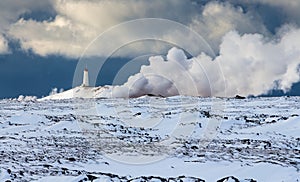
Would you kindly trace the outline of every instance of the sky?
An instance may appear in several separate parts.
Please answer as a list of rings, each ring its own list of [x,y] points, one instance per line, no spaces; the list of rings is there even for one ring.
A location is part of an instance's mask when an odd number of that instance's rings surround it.
[[[80,84],[83,67],[89,67],[92,85],[98,86],[110,84],[118,85],[114,91],[118,97],[128,94],[133,97],[148,94],[168,96],[180,94],[187,95],[214,96],[233,96],[237,94],[247,96],[252,95],[257,96],[300,95],[300,1],[290,0],[217,0],[213,1],[203,0],[155,0],[151,1],[141,0],[25,0],[1,0],[0,5],[0,98],[13,98],[22,95],[47,96],[53,88],[66,90]]]

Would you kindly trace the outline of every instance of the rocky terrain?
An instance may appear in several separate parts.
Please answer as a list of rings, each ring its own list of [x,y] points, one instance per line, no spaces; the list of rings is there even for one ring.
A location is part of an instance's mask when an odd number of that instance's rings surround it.
[[[167,98],[143,97],[135,99],[80,99],[35,101],[0,100],[0,181],[99,181],[225,181],[300,181],[300,97],[256,98],[239,99],[183,97]]]

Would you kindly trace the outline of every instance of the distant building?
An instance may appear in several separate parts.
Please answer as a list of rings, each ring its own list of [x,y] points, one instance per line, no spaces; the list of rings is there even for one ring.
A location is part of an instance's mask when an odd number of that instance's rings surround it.
[[[88,70],[86,67],[84,70],[83,79],[82,86],[85,87],[89,87],[89,79]]]

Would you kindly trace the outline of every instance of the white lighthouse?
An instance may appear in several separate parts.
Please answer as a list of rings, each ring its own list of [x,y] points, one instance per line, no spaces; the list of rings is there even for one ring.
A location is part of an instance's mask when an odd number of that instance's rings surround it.
[[[89,81],[88,70],[86,67],[84,70],[83,79],[82,86],[85,87],[89,87]]]

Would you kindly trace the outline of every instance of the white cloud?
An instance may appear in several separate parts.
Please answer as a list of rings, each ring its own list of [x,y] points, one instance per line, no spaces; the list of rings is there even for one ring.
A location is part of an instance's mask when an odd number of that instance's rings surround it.
[[[109,28],[122,22],[139,18],[151,17],[168,18],[183,22],[190,18],[189,16],[183,16],[186,10],[190,8],[188,4],[179,0],[158,1],[158,0],[151,2],[151,7],[147,1],[142,1],[132,0],[125,2],[115,0],[107,1],[94,1],[72,0],[67,1],[61,0],[54,1],[54,7],[57,13],[56,19],[52,20],[40,22],[32,20],[20,20],[10,27],[9,34],[10,36],[20,41],[22,48],[26,50],[30,49],[40,55],[59,54],[71,57],[78,57],[83,51],[97,36],[105,31]],[[133,40],[136,35],[131,34],[131,30],[119,31],[123,35],[118,37],[121,39],[124,37],[132,37]],[[117,37],[111,37],[111,41],[104,44],[112,44],[119,45],[123,41],[117,39]],[[100,54],[106,50],[95,50],[90,51],[91,54]],[[169,9],[173,9],[173,11],[165,11]]]
[[[50,0],[37,1],[35,0],[25,0],[27,1],[21,0],[1,0],[0,3],[0,21],[1,25],[0,28],[0,32],[4,33],[3,32],[9,29],[9,26],[13,23],[18,20],[19,16],[25,13],[29,13],[33,11],[40,10],[41,10],[45,12],[52,8],[51,7]]]
[[[241,35],[236,32],[230,32],[224,37],[221,45],[220,46],[220,55],[214,60],[220,64],[225,79],[227,95],[232,96],[236,94],[249,95],[259,95],[267,92],[272,89],[279,89],[286,92],[291,88],[292,84],[300,81],[300,75],[299,70],[297,70],[300,63],[299,56],[300,58],[300,42],[298,40],[300,36],[300,29],[290,27],[290,29],[283,34],[279,35],[279,39],[268,41],[262,34],[247,34]],[[221,89],[216,89],[217,93]]]
[[[7,38],[11,38],[7,35],[7,31],[9,30],[11,24],[18,20],[19,16],[25,13],[28,13],[35,10],[44,9],[49,8],[49,1],[47,0],[40,1],[30,0],[22,1],[24,0],[3,0],[1,1],[0,2],[0,49],[0,54],[4,54],[9,53],[9,49],[8,42]]]
[[[17,38],[20,42],[22,48],[26,50],[31,50],[36,53],[40,55],[45,56],[51,54],[59,54],[67,56],[71,56],[79,54],[82,50],[82,46],[85,42],[82,33],[79,41],[78,37],[74,36],[81,27],[76,27],[67,19],[58,15],[53,21],[47,21],[39,22],[32,20],[26,20],[21,19],[11,27],[9,34],[14,38]]]
[[[263,24],[259,19],[255,19],[253,15],[244,11],[240,6],[236,7],[228,3],[221,3],[213,2],[205,5],[204,9],[202,14],[195,18],[191,26],[191,27],[199,32],[199,34],[203,35],[211,45],[216,52],[218,52],[221,41],[223,36],[227,33],[232,30],[236,30],[243,34],[244,33],[261,33],[265,35],[269,34],[267,29],[265,28]]]
[[[162,56],[156,56],[149,59],[150,65],[142,67],[139,73],[129,78],[128,82],[121,86],[118,86],[113,89],[113,96],[118,97],[134,97],[149,94],[168,96],[180,94],[184,95],[207,96],[220,96],[225,97],[230,96],[234,96],[238,94],[247,96],[264,94],[273,89],[279,89],[287,92],[293,84],[300,81],[300,29],[289,27],[279,36],[278,40],[266,41],[266,38],[260,34],[247,34],[241,35],[235,31],[231,31],[225,35],[220,46],[220,55],[214,59],[202,53],[198,56],[191,59],[187,59],[182,50],[173,47],[168,53],[166,61]]]
[[[180,0],[154,1],[150,3],[146,1],[131,0],[126,2],[115,0],[94,1],[72,0],[65,1],[63,0],[55,0],[53,5],[57,13],[56,19],[41,22],[30,20],[20,20],[12,26],[9,31],[10,36],[20,41],[22,48],[26,50],[31,50],[40,55],[59,54],[71,57],[78,57],[91,42],[100,34],[107,30],[112,26],[116,25],[125,21],[132,20],[139,18],[146,18],[153,17],[171,19],[185,24],[204,37],[215,51],[217,51],[222,38],[229,30],[237,30],[242,33],[250,33],[257,32],[267,34],[268,32],[260,21],[256,19],[250,14],[244,12],[242,8],[238,7],[234,7],[228,3],[209,3],[203,7],[189,2],[185,2]],[[99,55],[103,54],[111,47],[121,46],[125,39],[135,39],[137,31],[158,31],[156,27],[146,28],[142,26],[132,28],[133,30],[128,29],[120,30],[117,37],[115,34],[109,41],[104,43],[108,46],[102,50],[97,49],[97,43],[88,53],[92,55]],[[192,42],[194,38],[178,34],[175,29],[167,32],[161,32],[161,36],[172,42],[185,42],[187,38]],[[122,54],[129,55],[132,53],[152,49],[155,53],[160,46],[145,46],[132,46],[132,52],[127,52]],[[195,49],[196,45],[190,45],[190,49]]]
[[[4,54],[9,52],[8,44],[6,39],[0,34],[0,54]]]

